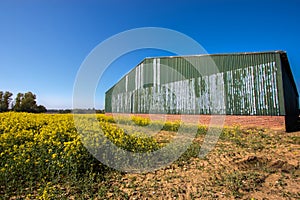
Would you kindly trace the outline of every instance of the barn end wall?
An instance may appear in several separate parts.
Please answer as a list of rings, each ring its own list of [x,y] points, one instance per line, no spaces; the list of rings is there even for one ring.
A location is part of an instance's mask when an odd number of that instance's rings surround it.
[[[286,130],[289,132],[295,131],[298,129],[299,107],[299,96],[298,92],[292,73],[288,60],[287,55],[285,54],[281,54],[281,61],[282,65],[281,69],[282,73],[282,83],[283,89],[284,95],[283,93],[284,98],[285,112],[285,118]]]

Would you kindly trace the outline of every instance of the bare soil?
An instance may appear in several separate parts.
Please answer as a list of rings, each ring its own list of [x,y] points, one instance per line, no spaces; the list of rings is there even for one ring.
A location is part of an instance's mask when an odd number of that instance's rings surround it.
[[[106,194],[106,199],[212,199],[300,199],[300,171],[299,167],[300,155],[300,132],[288,133],[282,131],[270,130],[258,130],[247,129],[240,133],[234,134],[219,138],[218,142],[213,150],[204,158],[195,157],[185,160],[176,162],[171,165],[159,170],[153,172],[141,174],[125,174],[112,176],[111,180],[108,185],[108,190]],[[157,134],[158,139],[169,141],[172,137],[173,133],[165,131]],[[204,136],[200,136],[194,141],[201,146]]]

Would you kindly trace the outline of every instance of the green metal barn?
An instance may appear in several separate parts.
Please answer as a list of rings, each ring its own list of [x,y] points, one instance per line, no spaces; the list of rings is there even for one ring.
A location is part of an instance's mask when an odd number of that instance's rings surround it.
[[[228,115],[269,116],[285,116],[285,122],[286,130],[290,131],[295,128],[299,114],[299,97],[295,82],[289,64],[286,52],[282,51],[274,51],[270,52],[246,53],[179,56],[148,58],[145,59],[127,74],[117,83],[105,93],[105,109],[106,113],[145,113],[178,114],[209,115],[224,114]]]

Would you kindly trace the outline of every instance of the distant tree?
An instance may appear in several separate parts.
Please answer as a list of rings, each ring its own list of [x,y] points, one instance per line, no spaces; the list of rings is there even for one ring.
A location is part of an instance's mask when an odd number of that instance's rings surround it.
[[[0,91],[0,112],[3,112],[3,106],[4,108],[3,101],[3,91]]]
[[[11,92],[7,91],[4,94],[3,91],[0,91],[0,112],[4,112],[9,111],[9,107],[11,103],[12,99],[13,98],[11,98],[13,94]]]
[[[104,114],[105,112],[104,108],[103,110],[96,110],[96,113],[99,114]]]
[[[15,100],[15,104],[13,108],[14,111],[19,112],[27,112],[38,113],[42,113],[47,111],[45,107],[41,105],[37,105],[36,102],[36,95],[31,92],[28,92],[24,94],[20,93],[18,93],[17,96]]]
[[[38,105],[35,110],[35,113],[43,113],[47,112],[47,109],[42,105]]]
[[[4,95],[3,99],[5,110],[6,111],[10,110],[9,109],[9,105],[10,106],[12,99],[12,95],[14,94],[10,93],[12,92],[6,91]]]
[[[3,96],[3,91],[0,91],[0,112],[3,112],[4,111],[4,107]]]
[[[57,113],[63,114],[70,113],[73,111],[70,109],[61,109],[57,111],[59,112]]]
[[[22,100],[24,95],[22,93],[18,93],[16,98],[15,99],[15,103],[13,107],[13,110],[17,112],[23,111],[22,110],[21,106],[21,102]]]
[[[23,99],[22,97],[21,106],[21,110],[25,112],[34,112],[37,105],[36,104],[36,95],[35,95],[31,92],[27,92],[26,94],[25,92]]]

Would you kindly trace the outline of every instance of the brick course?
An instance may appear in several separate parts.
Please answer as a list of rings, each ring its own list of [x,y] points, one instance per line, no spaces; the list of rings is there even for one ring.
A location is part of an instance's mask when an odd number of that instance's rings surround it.
[[[110,113],[106,113],[106,115],[111,116],[123,116],[125,117],[138,116],[146,118],[150,118],[151,120],[172,121],[180,120],[186,123],[197,123],[206,125],[213,124],[222,124],[222,120],[224,120],[224,126],[231,126],[238,125],[242,127],[252,127],[265,128],[277,130],[285,130],[285,116],[248,116],[226,115],[220,116],[216,115],[173,115],[165,114],[167,115],[161,114],[140,114]]]

